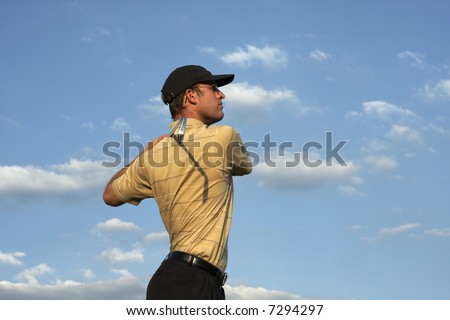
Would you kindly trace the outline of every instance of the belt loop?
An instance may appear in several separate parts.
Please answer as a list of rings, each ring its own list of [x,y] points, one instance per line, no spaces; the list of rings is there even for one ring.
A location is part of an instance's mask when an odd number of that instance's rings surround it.
[[[228,276],[227,272],[224,272],[221,279],[219,281],[220,287],[223,287],[226,282],[228,278]]]

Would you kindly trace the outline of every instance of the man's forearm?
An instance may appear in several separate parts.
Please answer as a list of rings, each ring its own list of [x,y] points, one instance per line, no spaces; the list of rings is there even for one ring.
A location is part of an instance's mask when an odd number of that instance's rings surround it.
[[[108,182],[103,195],[103,199],[105,203],[109,205],[114,207],[119,206],[125,203],[117,197],[118,196],[114,193],[112,185],[114,181],[125,173],[128,168],[129,167],[125,167],[120,170],[111,178],[109,182]]]

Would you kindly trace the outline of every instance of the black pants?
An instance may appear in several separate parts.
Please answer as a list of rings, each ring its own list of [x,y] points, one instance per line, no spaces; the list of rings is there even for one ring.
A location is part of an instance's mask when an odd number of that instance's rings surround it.
[[[161,266],[157,270],[148,283],[146,299],[149,300],[225,300],[225,296],[224,289],[218,285],[213,275],[202,269],[196,266],[184,261],[174,259],[170,259],[162,262]]]

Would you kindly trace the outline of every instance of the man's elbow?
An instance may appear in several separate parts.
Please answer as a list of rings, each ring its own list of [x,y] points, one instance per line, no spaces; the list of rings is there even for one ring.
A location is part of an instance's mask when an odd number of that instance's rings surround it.
[[[249,165],[241,166],[234,168],[233,172],[232,170],[232,175],[235,176],[242,176],[250,174],[252,171],[252,166],[251,164]]]
[[[103,195],[103,199],[104,203],[108,205],[113,207],[117,207],[125,203],[119,199],[110,188],[108,188],[104,191]]]
[[[243,176],[246,175],[250,174],[252,171],[252,167],[250,166],[251,167],[246,167],[242,174]]]

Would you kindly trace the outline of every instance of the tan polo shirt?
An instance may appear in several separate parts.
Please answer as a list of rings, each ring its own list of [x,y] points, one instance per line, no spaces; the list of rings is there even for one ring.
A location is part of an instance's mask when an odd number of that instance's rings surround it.
[[[224,271],[227,264],[227,245],[232,215],[233,197],[233,176],[248,175],[252,169],[251,160],[237,132],[230,126],[207,126],[198,120],[188,118],[183,143],[179,144],[173,137],[164,138],[152,149],[135,160],[124,174],[113,182],[113,190],[122,201],[137,205],[142,199],[154,197],[159,207],[161,217],[170,237],[170,250],[186,252],[206,260]],[[171,129],[178,123],[173,122]]]

